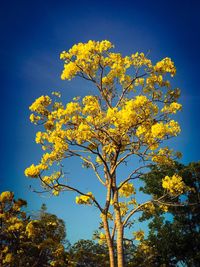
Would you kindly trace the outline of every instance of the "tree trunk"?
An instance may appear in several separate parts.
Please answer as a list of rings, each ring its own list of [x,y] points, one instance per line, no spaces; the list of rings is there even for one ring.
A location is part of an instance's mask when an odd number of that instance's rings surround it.
[[[109,255],[110,267],[115,267],[114,251],[114,248],[112,239],[110,235],[109,227],[106,215],[104,215],[103,218],[102,217],[105,232],[107,244],[109,252]]]
[[[123,241],[123,227],[122,225],[120,211],[118,210],[117,209],[115,214],[116,222],[117,238],[117,266],[120,267],[124,267],[124,258]]]
[[[123,226],[121,218],[120,209],[118,198],[118,192],[117,189],[114,193],[114,204],[115,220],[117,235],[117,266],[120,267],[124,267],[124,258],[123,241]]]

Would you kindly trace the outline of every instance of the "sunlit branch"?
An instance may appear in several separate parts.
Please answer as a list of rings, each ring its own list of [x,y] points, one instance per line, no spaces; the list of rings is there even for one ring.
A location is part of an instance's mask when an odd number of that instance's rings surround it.
[[[92,162],[86,158],[82,157],[80,157],[81,159],[90,165],[91,165],[94,171],[94,172],[98,179],[101,183],[102,184],[105,186],[105,181],[104,183],[100,176],[98,172],[96,167],[93,162]]]
[[[85,80],[89,80],[91,81],[95,84],[103,98],[106,102],[106,104],[110,107],[111,107],[109,102],[106,96],[103,92],[102,86],[98,84],[96,80],[94,79],[93,78],[88,72],[87,74],[88,78],[84,75],[84,71],[80,66],[76,64],[77,67],[81,70],[82,74],[82,78],[87,79]]]
[[[123,227],[126,227],[126,225],[128,221],[134,213],[140,210],[143,206],[147,204],[152,203],[152,200],[148,201],[147,201],[139,205],[139,206],[132,210],[130,212],[125,219],[123,223]]]
[[[148,168],[148,167],[152,166],[152,164],[148,164],[150,165],[141,166],[136,169],[130,173],[126,179],[122,182],[118,189],[120,189],[123,185],[124,184],[130,180],[131,179],[135,179],[140,177],[145,174],[143,172],[141,175],[141,173],[135,177],[131,177],[135,174],[138,174],[138,171],[144,168]]]
[[[120,160],[116,163],[115,168],[116,169],[121,163],[125,161],[125,159],[126,159],[130,156],[134,154],[134,152],[132,151],[130,152],[123,157],[119,159]]]
[[[137,75],[136,73],[136,77],[134,77],[128,85],[128,86],[124,88],[120,97],[116,105],[116,107],[118,107],[124,97],[124,96],[129,88],[133,83],[136,79],[141,78],[147,75],[147,73],[144,73],[144,74],[137,76]]]
[[[95,198],[90,196],[90,195],[87,194],[82,192],[79,190],[71,186],[63,184],[58,181],[57,180],[58,184],[57,186],[60,186],[66,188],[67,190],[76,192],[81,195],[89,197],[96,205],[99,209],[102,213],[103,208],[102,210],[102,208]],[[54,188],[55,190],[55,187]]]
[[[163,202],[159,200],[153,200],[153,202],[158,203],[161,205],[171,206],[173,207],[177,207],[181,206],[179,207],[193,206],[200,205],[200,202],[190,203],[186,202],[180,203],[176,202],[178,203],[167,202]]]
[[[130,211],[130,212],[125,219],[123,223],[123,227],[126,227],[126,225],[131,217],[132,217],[132,215],[138,211],[140,211],[142,207],[146,205],[146,204],[153,203],[154,203],[155,200],[157,202],[163,199],[168,195],[166,194],[162,196],[156,200],[153,199],[145,202],[139,205],[134,209]]]
[[[106,201],[104,209],[106,214],[107,214],[110,206],[111,196],[111,180],[107,180],[107,190]]]
[[[101,160],[106,169],[107,173],[108,171],[109,177],[111,177],[110,170],[107,163],[106,162],[103,158],[100,152],[99,151],[98,147],[96,148],[97,152],[96,152],[88,147],[80,144],[76,144],[76,145],[81,147],[87,150],[88,150],[93,154],[99,156],[99,157]]]

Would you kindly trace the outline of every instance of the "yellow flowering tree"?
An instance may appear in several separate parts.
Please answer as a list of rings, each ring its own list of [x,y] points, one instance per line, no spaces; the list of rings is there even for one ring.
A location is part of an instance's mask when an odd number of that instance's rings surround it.
[[[70,80],[76,77],[80,77],[97,90],[93,95],[87,95],[83,98],[77,97],[67,104],[61,102],[59,93],[53,91],[53,96],[40,96],[30,107],[31,112],[30,121],[43,129],[36,134],[36,143],[41,144],[44,153],[38,165],[33,164],[25,170],[25,175],[34,178],[39,178],[44,188],[57,195],[64,190],[68,190],[78,193],[76,204],[95,205],[100,210],[104,232],[99,234],[100,243],[106,242],[108,246],[111,267],[115,267],[114,250],[114,241],[116,238],[117,248],[117,267],[124,267],[124,229],[128,226],[133,215],[137,212],[147,210],[152,213],[155,205],[163,205],[165,197],[173,199],[174,195],[183,193],[186,188],[180,177],[175,174],[171,177],[163,177],[163,196],[159,199],[151,199],[143,204],[137,201],[135,183],[147,170],[148,166],[154,164],[159,165],[165,164],[173,165],[174,158],[180,155],[161,143],[180,134],[180,126],[173,118],[174,114],[181,109],[181,105],[177,101],[181,91],[177,88],[172,88],[170,80],[176,73],[176,69],[172,60],[168,57],[154,63],[143,53],[137,53],[127,56],[112,51],[114,47],[112,43],[106,40],[101,42],[91,41],[75,45],[68,51],[63,51],[60,56],[64,63],[64,68],[61,76],[61,80]],[[93,169],[95,175],[106,194],[106,199],[100,200],[91,192],[82,192],[77,185],[65,183],[62,160],[75,156],[80,159],[85,167]],[[117,171],[121,165],[128,165],[128,159],[132,168],[129,174],[118,177]],[[143,235],[142,231],[135,233],[133,239],[141,239]]]
[[[15,256],[14,251],[18,250],[18,254],[20,254],[20,239],[25,232],[26,218],[26,213],[21,209],[27,204],[23,199],[14,200],[14,194],[9,191],[5,191],[0,194],[0,241],[1,239],[0,246],[0,266],[14,266]]]
[[[37,220],[32,220],[23,209],[27,202],[21,199],[15,200],[13,192],[7,191],[0,193],[0,267],[31,266],[39,267],[44,266],[53,266],[60,267],[65,265],[67,260],[65,250],[63,243],[65,238],[65,229],[64,222],[56,217],[57,216],[48,213],[43,209],[37,217]]]

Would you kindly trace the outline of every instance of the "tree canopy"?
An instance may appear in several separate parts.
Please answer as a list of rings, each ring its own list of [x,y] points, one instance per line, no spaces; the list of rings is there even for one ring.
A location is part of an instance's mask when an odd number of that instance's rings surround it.
[[[177,111],[181,110],[181,105],[178,101],[180,90],[172,87],[170,79],[176,74],[176,69],[173,61],[168,57],[162,59],[154,64],[146,54],[137,52],[127,56],[112,51],[114,45],[106,40],[101,42],[91,41],[75,45],[70,49],[61,53],[60,57],[64,62],[64,68],[60,79],[70,80],[77,76],[89,82],[92,88],[97,88],[93,95],[87,95],[82,98],[76,97],[70,102],[65,104],[60,101],[60,93],[54,91],[52,96],[44,95],[38,98],[30,107],[32,113],[30,117],[31,122],[42,127],[42,131],[36,133],[36,143],[40,144],[44,152],[40,161],[37,165],[33,164],[25,170],[25,175],[34,178],[39,178],[43,187],[55,195],[65,190],[77,192],[76,204],[94,205],[99,209],[104,231],[99,233],[99,238],[102,243],[106,242],[108,246],[111,267],[115,267],[114,246],[115,237],[117,246],[117,267],[124,267],[124,229],[129,225],[134,214],[146,210],[151,213],[156,205],[163,210],[167,210],[165,203],[172,204],[177,196],[189,190],[178,173],[174,173],[170,176],[162,177],[162,194],[158,198],[154,197],[144,202],[137,201],[136,183],[152,164],[173,166],[175,158],[180,157],[180,153],[175,152],[163,143],[173,137],[177,136],[180,132],[180,126],[173,116]],[[105,199],[97,199],[93,192],[84,192],[80,190],[78,184],[65,183],[63,167],[63,160],[71,157],[75,157],[80,159],[85,167],[93,169],[94,173],[106,195]],[[120,165],[127,165],[129,159],[131,169],[131,173],[124,172],[124,177],[117,176]],[[141,230],[133,235],[132,240],[141,240],[145,234]]]
[[[4,267],[27,266],[42,267],[53,266],[57,267],[66,266],[67,261],[64,244],[65,238],[65,227],[64,222],[55,215],[46,212],[44,205],[39,213],[32,218],[26,214],[24,208],[27,203],[21,199],[15,200],[13,192],[8,191],[0,193],[0,266]]]
[[[200,162],[195,163],[191,163],[186,166],[177,162],[170,169],[169,166],[163,166],[160,168],[154,166],[151,171],[147,174],[148,178],[144,178],[144,187],[142,188],[143,192],[154,195],[160,196],[162,190],[161,181],[163,176],[170,175],[175,172],[180,174],[187,186],[191,188],[184,196],[180,197],[177,201],[180,205],[168,205],[168,215],[170,214],[172,218],[170,220],[169,216],[164,216],[163,212],[157,209],[153,214],[143,214],[142,220],[151,219],[149,223],[149,234],[145,242],[147,242],[152,249],[151,259],[147,263],[148,266],[162,266],[162,264],[168,266],[177,266],[177,264],[183,264],[183,266],[199,266],[200,258],[200,201]],[[143,263],[142,254],[136,253],[139,261],[139,265]]]

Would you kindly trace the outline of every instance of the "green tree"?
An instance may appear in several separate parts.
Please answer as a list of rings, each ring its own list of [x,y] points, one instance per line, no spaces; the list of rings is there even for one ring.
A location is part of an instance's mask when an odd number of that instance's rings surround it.
[[[115,239],[117,250],[117,267],[124,267],[124,252],[125,228],[130,225],[132,216],[145,210],[152,211],[155,203],[164,202],[167,198],[173,204],[174,196],[182,194],[187,188],[183,182],[181,177],[176,174],[163,178],[163,195],[158,199],[152,198],[145,202],[137,201],[136,182],[148,168],[149,164],[173,164],[173,159],[180,155],[167,147],[160,146],[163,142],[179,134],[180,130],[179,124],[170,117],[182,108],[178,101],[180,90],[171,86],[170,77],[175,75],[176,71],[174,64],[170,58],[165,58],[153,64],[151,60],[142,53],[135,53],[129,56],[123,56],[119,53],[115,53],[110,50],[114,47],[109,41],[94,42],[90,41],[86,43],[80,43],[74,46],[67,52],[61,52],[61,58],[64,62],[64,69],[61,76],[62,80],[70,80],[75,77],[79,77],[89,82],[92,87],[97,89],[95,95],[88,95],[82,99],[76,97],[66,105],[59,100],[60,94],[53,91],[53,97],[41,96],[29,107],[32,112],[30,119],[33,123],[45,127],[36,134],[36,143],[42,144],[42,149],[45,151],[38,165],[33,164],[25,170],[25,175],[34,178],[39,178],[44,188],[56,195],[65,190],[78,193],[76,204],[91,205],[97,206],[101,214],[101,224],[103,232],[99,232],[99,239],[107,244],[109,251],[110,267],[116,266],[115,257]],[[85,192],[79,189],[77,184],[65,183],[62,161],[70,157],[78,157],[84,167],[92,168],[106,196],[103,200],[96,197],[93,192]],[[124,172],[124,177],[118,175],[118,168],[127,164],[130,158],[130,173]],[[133,239],[139,240],[143,238],[144,232],[141,230],[135,233]]]
[[[108,248],[103,245],[98,244],[93,241],[89,240],[80,240],[74,244],[70,249],[68,253],[69,253],[69,266],[72,267],[101,267],[103,266],[108,267],[109,265],[109,261]]]
[[[164,216],[162,212],[158,209],[153,213],[151,215],[143,214],[142,220],[151,218],[149,225],[149,235],[145,242],[147,242],[152,249],[151,257],[147,263],[148,266],[177,266],[182,263],[185,266],[189,266],[194,267],[199,266],[200,258],[200,162],[195,163],[191,163],[187,166],[177,163],[170,168],[167,166],[161,166],[163,168],[153,167],[151,172],[144,179],[145,186],[142,188],[143,192],[159,197],[162,193],[162,177],[166,175],[170,175],[175,172],[180,174],[186,185],[192,189],[185,195],[178,199],[179,205],[173,206],[169,204],[168,213],[174,218],[170,220],[167,220],[168,217]],[[139,264],[143,263],[142,254],[139,250],[135,253],[137,261],[139,266],[144,266]]]

